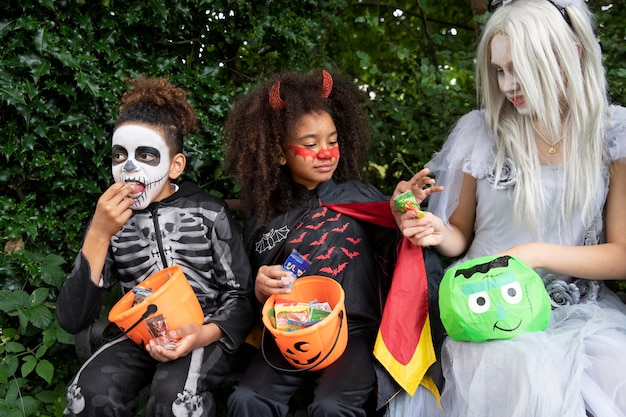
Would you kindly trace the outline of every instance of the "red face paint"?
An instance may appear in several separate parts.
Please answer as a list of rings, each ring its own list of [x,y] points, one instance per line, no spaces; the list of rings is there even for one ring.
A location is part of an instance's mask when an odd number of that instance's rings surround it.
[[[323,149],[318,152],[312,150],[304,147],[298,146],[291,146],[287,147],[293,152],[295,156],[300,156],[306,161],[308,157],[313,160],[318,159],[327,159],[338,158],[340,154],[338,145],[328,149]]]
[[[336,146],[334,147],[320,150],[317,155],[318,160],[319,159],[327,159],[338,158],[339,154],[339,148],[340,147]]]

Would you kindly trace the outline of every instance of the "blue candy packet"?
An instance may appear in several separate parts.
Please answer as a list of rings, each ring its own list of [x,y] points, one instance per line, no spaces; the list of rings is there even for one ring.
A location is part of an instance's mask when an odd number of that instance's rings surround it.
[[[296,250],[294,248],[282,266],[283,269],[291,273],[294,279],[300,277],[312,263],[307,260]],[[291,287],[291,284],[288,286]]]

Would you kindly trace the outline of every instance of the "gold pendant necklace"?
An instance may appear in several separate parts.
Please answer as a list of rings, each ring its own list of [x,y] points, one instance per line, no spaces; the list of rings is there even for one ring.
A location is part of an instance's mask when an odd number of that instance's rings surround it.
[[[533,126],[533,127],[535,131],[539,136],[548,146],[547,150],[550,155],[553,155],[557,153],[558,149],[556,145],[564,138],[562,137],[561,137],[556,141],[553,143],[549,142],[537,129],[537,128]]]

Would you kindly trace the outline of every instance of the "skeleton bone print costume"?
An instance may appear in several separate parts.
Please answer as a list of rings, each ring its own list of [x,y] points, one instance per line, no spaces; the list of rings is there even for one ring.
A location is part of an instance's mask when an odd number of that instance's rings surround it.
[[[219,296],[221,291],[214,282],[217,278],[216,269],[225,272],[223,280],[218,284],[235,289],[239,287],[235,276],[226,272],[233,260],[231,250],[225,241],[214,241],[214,247],[207,245],[206,238],[210,233],[223,235],[237,232],[233,230],[211,231],[207,223],[214,223],[218,216],[224,216],[224,209],[217,211],[205,210],[201,207],[189,207],[165,206],[149,208],[144,213],[134,216],[112,240],[112,258],[121,277],[147,277],[171,265],[178,265],[184,268],[186,276],[194,290],[204,310],[214,315],[222,301]],[[138,278],[128,281],[120,277],[122,286],[129,290],[144,279]]]
[[[136,392],[152,381],[151,392],[146,411],[147,415],[208,416],[216,411],[209,389],[221,383],[230,370],[230,364],[235,350],[243,343],[257,315],[252,300],[252,276],[243,245],[233,221],[224,202],[204,192],[192,183],[183,182],[173,195],[142,210],[136,210],[122,229],[111,240],[100,287],[91,282],[88,262],[81,251],[60,293],[57,306],[57,315],[62,327],[72,333],[77,333],[88,326],[100,313],[104,291],[119,281],[125,292],[162,268],[174,265],[180,265],[199,299],[205,316],[204,321],[217,324],[225,334],[220,341],[198,349],[174,361],[162,363],[154,360],[139,346],[125,337],[108,342],[83,365],[67,392],[68,404],[65,415],[110,415],[133,415],[136,407]],[[92,404],[86,403],[85,397],[92,398]]]

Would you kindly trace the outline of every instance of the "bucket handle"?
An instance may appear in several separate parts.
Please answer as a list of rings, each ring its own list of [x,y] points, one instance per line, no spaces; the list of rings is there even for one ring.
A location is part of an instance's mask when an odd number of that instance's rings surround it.
[[[158,308],[157,305],[153,304],[149,304],[146,309],[146,310],[138,320],[131,326],[127,329],[122,332],[119,336],[115,337],[115,339],[118,339],[124,336],[134,329],[137,326],[144,320],[148,318],[151,315],[157,312]]]
[[[296,373],[308,371],[314,368],[320,364],[330,356],[334,349],[340,337],[343,324],[343,319],[344,311],[340,310],[338,314],[339,318],[339,327],[335,341],[330,349],[323,358],[319,360],[314,364],[306,368],[282,368],[278,366],[271,363],[269,359],[266,355],[264,347],[264,341],[266,332],[266,328],[264,325],[261,337],[261,350],[263,357],[268,365],[274,369],[280,371],[290,373]]]

